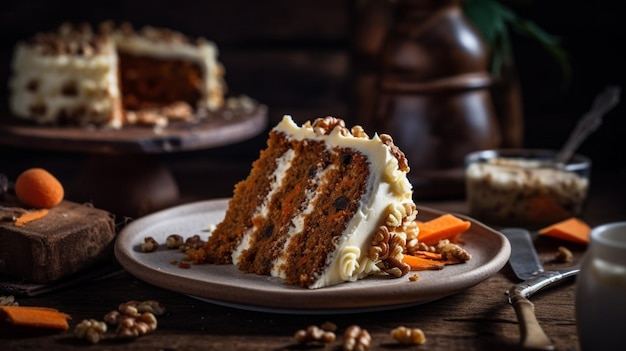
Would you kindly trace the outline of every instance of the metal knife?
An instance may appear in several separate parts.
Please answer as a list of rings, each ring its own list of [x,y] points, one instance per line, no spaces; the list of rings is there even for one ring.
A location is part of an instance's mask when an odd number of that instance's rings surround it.
[[[564,278],[576,275],[580,268],[572,268],[555,271],[544,271],[531,239],[531,234],[524,228],[507,228],[500,231],[508,239],[511,245],[511,252],[509,263],[515,274],[522,282],[511,287],[506,293],[509,303],[514,307],[520,326],[521,338],[520,342],[524,348],[539,350],[555,350],[552,342],[542,329],[535,316],[534,305],[528,298],[540,290]]]

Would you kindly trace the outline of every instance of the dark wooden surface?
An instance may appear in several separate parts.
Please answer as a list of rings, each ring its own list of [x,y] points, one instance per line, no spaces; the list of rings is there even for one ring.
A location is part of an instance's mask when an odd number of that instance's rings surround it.
[[[159,326],[152,334],[128,342],[106,341],[89,347],[90,350],[298,350],[307,349],[294,343],[293,335],[296,330],[330,321],[338,326],[338,341],[324,349],[340,350],[343,330],[350,325],[356,324],[368,330],[372,336],[372,350],[465,350],[514,349],[518,347],[519,329],[514,310],[507,302],[504,293],[516,280],[507,264],[500,272],[464,292],[425,304],[403,309],[354,314],[300,315],[255,312],[219,306],[149,285],[121,270],[107,277],[36,297],[17,298],[21,305],[54,307],[71,314],[70,331],[39,334],[8,332],[3,325],[0,329],[0,350],[74,350],[85,349],[86,344],[74,337],[72,331],[75,325],[85,318],[101,319],[104,314],[126,301],[155,299],[167,308],[167,313],[158,318]],[[578,350],[574,304],[575,280],[569,280],[537,294],[531,298],[535,305],[538,320],[559,350]],[[626,189],[623,185],[626,180],[626,173],[597,173],[592,183],[592,192],[583,218],[591,225],[626,219]],[[181,179],[190,187],[207,191],[193,194],[185,191],[185,197],[190,201],[206,196],[219,197],[225,194],[239,172],[246,172],[244,165],[228,166],[213,176],[199,178],[197,173],[189,174]],[[584,246],[542,237],[534,240],[546,269],[562,268],[568,265],[552,261],[558,245],[564,245],[575,253],[575,263],[579,261],[585,250]],[[398,345],[388,334],[392,329],[401,325],[420,328],[426,333],[427,343],[419,347]],[[463,199],[436,202],[418,201],[422,205],[446,211],[464,213],[466,209]],[[206,181],[213,185],[207,188]]]
[[[139,26],[145,24],[170,27],[192,35],[201,35],[216,41],[225,67],[230,94],[245,94],[268,105],[269,126],[278,121],[283,114],[292,114],[298,122],[327,115],[356,119],[352,98],[355,69],[359,64],[352,55],[353,25],[360,1],[307,0],[298,2],[279,0],[256,2],[243,0],[231,1],[96,1],[88,2],[23,0],[3,3],[0,13],[0,82],[7,82],[13,44],[41,30],[51,30],[63,21],[129,20]],[[328,321],[338,324],[340,334],[350,324],[359,324],[373,334],[372,350],[482,350],[515,349],[520,334],[513,308],[507,304],[504,293],[515,281],[507,265],[501,272],[463,293],[407,309],[361,314],[306,316],[250,312],[218,306],[148,285],[124,272],[103,279],[34,298],[19,298],[21,305],[56,307],[72,315],[71,327],[85,318],[99,318],[122,302],[134,299],[156,299],[166,306],[168,313],[159,318],[159,328],[151,335],[129,342],[110,342],[89,347],[73,337],[71,331],[38,335],[13,333],[1,327],[0,350],[305,350],[295,344],[292,335],[298,329]],[[536,42],[514,35],[517,66],[523,91],[525,123],[525,142],[527,147],[557,147],[563,143],[578,117],[590,106],[593,96],[608,84],[624,84],[623,53],[614,42],[623,25],[617,2],[603,1],[590,5],[585,2],[564,0],[518,7],[520,13],[562,38],[572,59],[573,79],[567,88],[561,85],[558,69]],[[247,175],[250,164],[265,143],[266,133],[257,137],[226,147],[154,156],[154,160],[171,171],[179,189],[179,203],[230,196],[234,183]],[[626,219],[626,163],[622,154],[624,135],[622,108],[607,116],[604,125],[582,145],[581,152],[593,158],[592,193],[585,211],[585,219],[592,225]],[[61,179],[68,191],[68,200],[76,194],[75,185],[91,155],[81,152],[58,152],[19,147],[1,146],[0,151],[0,171],[13,178],[26,168],[35,166],[47,168]],[[574,313],[574,283],[570,281],[533,296],[539,321],[560,350],[578,350]],[[429,340],[419,347],[399,347],[389,336],[389,331],[400,325],[422,328]],[[462,213],[466,210],[463,199],[430,202],[415,200],[421,205]],[[559,242],[543,238],[536,242],[548,269],[561,266],[549,262]],[[585,247],[569,245],[579,259]],[[341,350],[337,341],[331,346],[311,349]],[[0,93],[6,97],[7,85],[1,84]]]

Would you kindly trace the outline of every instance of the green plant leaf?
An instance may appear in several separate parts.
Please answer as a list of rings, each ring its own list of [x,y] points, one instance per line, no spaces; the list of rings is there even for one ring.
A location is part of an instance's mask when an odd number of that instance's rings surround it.
[[[571,74],[569,59],[558,38],[549,34],[532,21],[521,18],[514,12],[496,0],[465,0],[462,5],[464,13],[481,34],[489,46],[491,53],[491,70],[494,75],[498,75],[504,62],[512,58],[513,53],[510,30],[538,41],[543,48],[554,58],[561,68],[565,81],[569,81]]]

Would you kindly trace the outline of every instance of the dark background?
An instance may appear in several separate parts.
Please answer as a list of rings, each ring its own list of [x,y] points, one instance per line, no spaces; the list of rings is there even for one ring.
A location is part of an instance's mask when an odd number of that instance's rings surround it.
[[[213,40],[220,50],[219,60],[225,65],[229,95],[245,94],[267,105],[269,110],[270,127],[284,114],[291,114],[298,122],[332,114],[352,121],[351,91],[352,63],[351,48],[355,10],[363,3],[352,0],[276,0],[254,1],[237,0],[173,1],[44,1],[4,1],[0,7],[0,82],[8,82],[12,51],[16,41],[28,38],[37,32],[55,30],[63,21],[98,23],[103,20],[129,21],[136,27],[147,25],[169,27],[193,37],[200,36]],[[605,0],[592,2],[557,0],[516,2],[510,5],[520,16],[532,20],[548,32],[561,38],[572,64],[572,80],[564,87],[559,67],[535,41],[512,32],[515,62],[519,74],[523,101],[525,147],[555,148],[563,144],[576,121],[591,105],[594,96],[609,85],[624,85],[624,22],[616,1]],[[578,151],[593,158],[594,170],[626,172],[626,156],[623,145],[626,135],[623,103],[606,116],[602,127],[590,136]],[[265,134],[237,145],[208,150],[156,156],[179,177],[192,171],[202,177],[213,171],[213,160],[225,161],[222,169],[228,169],[229,162],[249,162],[257,156],[265,141]],[[0,172],[13,177],[26,167],[34,165],[48,167],[54,172],[70,176],[80,171],[80,165],[86,156],[81,153],[61,153],[43,150],[26,150],[0,145]],[[7,84],[0,84],[0,96],[7,96]],[[202,196],[209,195],[208,190],[187,189]],[[224,189],[219,195],[228,195],[232,189]],[[244,175],[235,172],[233,182]]]

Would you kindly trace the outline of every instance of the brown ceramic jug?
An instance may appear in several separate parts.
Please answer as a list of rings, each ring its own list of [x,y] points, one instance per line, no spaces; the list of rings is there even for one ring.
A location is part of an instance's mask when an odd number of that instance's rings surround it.
[[[399,0],[396,7],[396,17],[393,25],[382,45],[380,55],[377,99],[374,113],[365,121],[360,121],[369,130],[390,134],[407,157],[411,170],[409,174],[416,198],[436,198],[459,197],[464,195],[464,157],[472,151],[500,147],[502,138],[490,93],[491,77],[488,71],[489,59],[488,49],[478,33],[462,12],[459,0]]]

